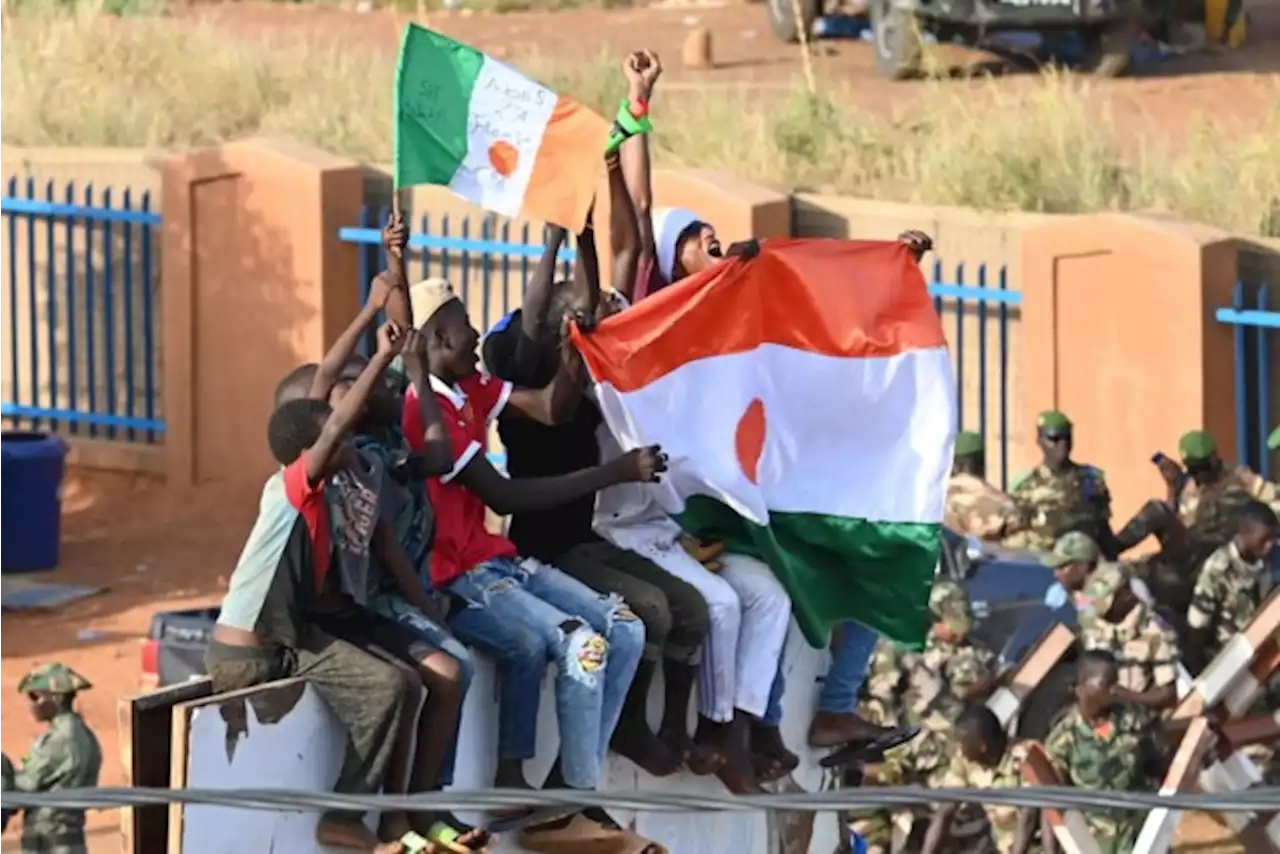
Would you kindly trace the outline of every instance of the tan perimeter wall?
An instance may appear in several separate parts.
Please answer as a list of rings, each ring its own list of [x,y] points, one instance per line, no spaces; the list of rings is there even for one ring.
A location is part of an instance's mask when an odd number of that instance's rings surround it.
[[[1039,408],[1062,407],[1077,423],[1078,457],[1105,468],[1116,495],[1116,515],[1122,517],[1159,489],[1148,461],[1154,449],[1171,450],[1182,429],[1211,428],[1230,457],[1235,450],[1232,330],[1212,318],[1217,307],[1228,304],[1236,277],[1280,284],[1280,241],[1240,241],[1202,226],[1156,217],[999,214],[806,194],[787,196],[725,175],[685,170],[656,170],[655,205],[685,205],[716,224],[726,240],[783,236],[883,239],[917,228],[934,236],[936,252],[925,260],[928,275],[939,258],[943,283],[976,285],[985,264],[987,288],[999,288],[1002,269],[1009,289],[1024,293],[1024,304],[1006,309],[942,300],[941,310],[960,382],[962,426],[986,429],[991,476],[998,481],[1034,463],[1032,421]],[[360,249],[337,238],[340,227],[357,224],[362,205],[389,205],[391,189],[387,169],[355,163],[287,141],[258,139],[167,157],[140,152],[2,150],[5,174],[153,190],[153,208],[166,214],[156,244],[163,284],[154,294],[162,328],[155,355],[168,428],[160,461],[175,484],[238,477],[258,479],[272,468],[264,437],[274,384],[293,366],[319,357],[356,311]],[[484,329],[517,304],[535,256],[480,259],[472,252],[414,254],[411,276],[448,274],[467,301],[477,328]],[[448,215],[451,235],[485,240],[540,241],[541,223],[507,222],[459,200],[442,188],[415,188],[401,197],[418,230],[425,212],[435,235]],[[605,279],[609,279],[607,204],[603,197],[596,218]],[[37,274],[35,309],[41,333],[48,328],[46,284]],[[6,400],[11,396],[8,342],[0,351]],[[29,340],[20,336],[18,366],[26,379]],[[28,290],[17,288],[19,319],[31,312]],[[23,276],[28,245],[20,233],[15,249]],[[48,247],[36,240],[36,269],[44,270]],[[54,317],[54,349],[65,346],[63,329]],[[4,299],[2,335],[8,332],[9,301]],[[97,246],[87,264],[105,265]],[[56,233],[53,253],[66,253]],[[1280,369],[1272,396],[1280,401]]]

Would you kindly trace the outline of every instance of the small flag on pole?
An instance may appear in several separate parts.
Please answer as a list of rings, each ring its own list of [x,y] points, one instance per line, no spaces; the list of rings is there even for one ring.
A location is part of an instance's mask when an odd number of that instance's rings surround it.
[[[609,131],[607,120],[573,100],[562,97],[482,52],[412,23],[404,32],[398,66],[395,96],[395,179],[397,187],[424,184],[446,185],[458,195],[494,212],[555,223],[576,232],[582,230],[595,193]]]

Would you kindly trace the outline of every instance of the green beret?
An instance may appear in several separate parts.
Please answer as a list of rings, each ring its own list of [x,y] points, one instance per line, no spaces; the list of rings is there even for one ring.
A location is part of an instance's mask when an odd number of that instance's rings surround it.
[[[1206,431],[1194,430],[1184,434],[1179,441],[1179,453],[1184,461],[1195,462],[1206,460],[1213,456],[1216,452],[1216,445],[1213,439]]]
[[[962,431],[956,436],[954,450],[955,457],[968,456],[983,453],[985,449],[985,443],[983,438],[980,434],[970,431]]]
[[[1063,432],[1071,430],[1073,425],[1069,418],[1059,411],[1055,410],[1048,410],[1040,413],[1037,417],[1036,425],[1038,429],[1051,432]]]
[[[1270,435],[1268,441],[1268,447],[1272,450],[1280,450],[1280,426],[1277,426]]]

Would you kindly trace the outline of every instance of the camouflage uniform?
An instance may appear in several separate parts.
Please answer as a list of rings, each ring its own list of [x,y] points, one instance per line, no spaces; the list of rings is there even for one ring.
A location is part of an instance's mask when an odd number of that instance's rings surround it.
[[[1270,591],[1271,581],[1264,562],[1246,563],[1234,541],[1213,552],[1200,570],[1192,596],[1192,602],[1187,614],[1187,623],[1191,629],[1210,631],[1211,654],[1216,654],[1235,635],[1246,627],[1262,601]]]
[[[1180,655],[1177,636],[1173,629],[1164,623],[1150,607],[1140,601],[1119,623],[1106,619],[1105,614],[1111,607],[1117,592],[1132,583],[1128,567],[1118,564],[1102,564],[1092,574],[1082,593],[1078,622],[1081,643],[1085,650],[1100,649],[1113,653],[1119,664],[1119,685],[1138,694],[1176,682]]]
[[[1153,782],[1148,774],[1160,750],[1148,725],[1150,717],[1130,705],[1117,703],[1112,708],[1107,719],[1097,725],[1086,721],[1077,706],[1072,706],[1052,728],[1045,740],[1046,751],[1063,785],[1102,791],[1135,791],[1148,788]],[[1083,812],[1087,824],[1105,854],[1124,854],[1133,848],[1144,817],[1140,812],[1091,810]]]
[[[1018,788],[1025,785],[1021,770],[1027,751],[1024,744],[1016,744],[1010,748],[994,768],[966,758],[957,744],[944,764],[929,780],[930,788]],[[1000,805],[967,803],[960,806],[953,821],[949,841],[943,845],[943,852],[961,848],[960,841],[965,852],[972,852],[975,848],[971,840],[980,833],[990,834],[994,842],[994,849],[1001,854],[1007,854],[1012,850],[1016,837],[1019,808]]]
[[[980,477],[966,473],[955,473],[949,478],[944,523],[955,531],[970,534],[981,539],[998,539],[1005,533],[1018,527],[1020,518],[1018,508],[1010,497]]]
[[[99,741],[77,713],[66,709],[48,722],[48,729],[35,741],[21,769],[14,775],[14,789],[26,792],[44,792],[62,789],[92,787],[97,786],[102,757]],[[83,811],[42,808],[25,812],[20,845],[24,854],[83,854],[87,851],[84,834],[85,815]],[[92,687],[88,681],[64,665],[52,663],[37,668],[23,678],[17,687],[20,693],[72,694]]]
[[[869,720],[886,727],[917,723],[923,729],[919,737],[887,755],[878,775],[881,786],[921,782],[940,770],[951,749],[952,728],[966,704],[959,698],[972,687],[994,676],[998,659],[994,653],[963,638],[959,643],[947,643],[931,630],[921,653],[905,652],[886,640],[881,640],[872,659],[864,689],[865,697],[859,712]],[[972,608],[963,587],[946,579],[935,582],[930,599],[930,610],[954,631],[967,634],[972,624]],[[873,846],[889,846],[893,823],[913,820],[909,810],[901,815],[881,811],[857,813],[852,826]]]
[[[1049,550],[1060,535],[1072,530],[1084,531],[1096,540],[1108,529],[1111,513],[1109,492],[1102,470],[1068,461],[1063,470],[1056,473],[1041,464],[1015,481],[1011,497],[1019,511],[1021,524],[1026,527],[1005,538],[1004,544],[1013,547]]]
[[[1280,486],[1269,482],[1248,468],[1242,466],[1224,472],[1219,479],[1210,484],[1201,485],[1189,479],[1179,493],[1177,510],[1179,518],[1192,534],[1193,539],[1220,545],[1234,536],[1237,514],[1244,504],[1251,500],[1257,500],[1267,504],[1280,514]]]

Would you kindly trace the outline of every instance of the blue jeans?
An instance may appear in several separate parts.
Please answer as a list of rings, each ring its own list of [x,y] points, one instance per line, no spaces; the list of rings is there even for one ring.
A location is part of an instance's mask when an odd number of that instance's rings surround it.
[[[819,713],[846,714],[853,713],[858,703],[859,694],[878,641],[878,636],[874,631],[859,623],[847,621],[840,625],[840,637],[832,646],[832,660],[819,698]]]
[[[380,616],[394,621],[400,626],[417,636],[428,649],[443,652],[455,659],[459,667],[459,677],[460,697],[464,699],[474,677],[475,666],[467,647],[444,626],[427,617],[397,593],[385,593],[376,596],[368,602],[368,607]],[[457,755],[457,740],[456,733],[442,765],[437,785],[442,788],[452,785]]]
[[[618,597],[602,595],[552,567],[530,559],[497,558],[483,563],[452,582],[448,589],[467,604],[452,617],[451,626],[459,638],[497,660],[500,674],[499,755],[501,759],[529,759],[536,753],[537,717],[542,679],[547,663],[557,663],[556,702],[561,744],[561,770],[568,787],[590,789],[599,784],[606,751],[643,651],[645,636],[643,625]]]

